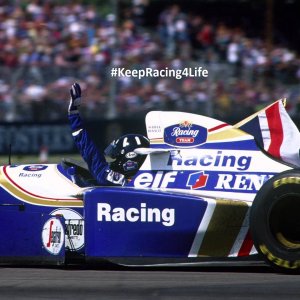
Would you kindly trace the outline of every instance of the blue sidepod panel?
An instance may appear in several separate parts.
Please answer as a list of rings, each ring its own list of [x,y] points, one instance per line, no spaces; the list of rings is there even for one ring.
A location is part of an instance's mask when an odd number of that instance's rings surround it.
[[[207,202],[198,197],[170,193],[156,192],[147,190],[143,191],[130,188],[109,188],[96,188],[85,193],[84,199],[85,231],[86,259],[92,259],[104,257],[187,257],[190,250],[198,228],[208,205]]]
[[[0,205],[1,234],[0,253],[0,263],[20,263],[43,264],[52,264],[56,265],[63,264],[65,260],[65,243],[64,220],[62,217],[54,217],[48,214],[33,212],[27,210],[18,205],[12,206]]]

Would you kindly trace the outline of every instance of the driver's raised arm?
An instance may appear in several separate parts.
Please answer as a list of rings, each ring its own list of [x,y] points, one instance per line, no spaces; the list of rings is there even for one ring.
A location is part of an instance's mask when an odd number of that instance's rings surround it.
[[[96,180],[99,185],[123,185],[125,181],[124,180],[124,176],[112,171],[109,166],[105,159],[104,155],[100,152],[95,144],[89,135],[80,116],[79,112],[79,108],[81,104],[81,88],[78,83],[74,83],[71,87],[70,92],[70,101],[68,109],[68,117],[71,127],[72,131],[72,135],[76,145],[80,153],[87,164],[91,173]]]

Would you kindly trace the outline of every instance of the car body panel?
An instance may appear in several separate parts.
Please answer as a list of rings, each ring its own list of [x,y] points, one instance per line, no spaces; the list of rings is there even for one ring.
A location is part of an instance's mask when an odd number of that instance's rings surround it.
[[[54,256],[54,261],[63,262],[65,253],[77,253],[87,260],[99,260],[112,257],[117,258],[184,258],[189,259],[246,257],[257,253],[250,235],[249,226],[249,212],[253,199],[262,186],[273,176],[294,167],[270,156],[257,146],[253,136],[220,121],[199,115],[176,112],[150,112],[146,118],[146,130],[151,143],[150,149],[139,150],[148,154],[144,164],[126,187],[84,187],[76,181],[76,166],[67,166],[63,164],[46,164],[10,165],[0,167],[0,214],[7,217],[1,218],[1,227],[6,229],[6,239],[11,235],[12,241],[1,245],[1,257],[9,256],[9,248],[16,247],[15,257],[40,257],[41,253]],[[57,235],[57,228],[49,227],[56,218],[63,218],[65,238],[63,250],[51,253],[45,246],[43,232],[48,229],[48,238]],[[32,247],[26,246],[28,251],[22,255],[19,231],[24,222],[26,230],[26,236],[33,241]],[[13,219],[17,226],[11,226]]]

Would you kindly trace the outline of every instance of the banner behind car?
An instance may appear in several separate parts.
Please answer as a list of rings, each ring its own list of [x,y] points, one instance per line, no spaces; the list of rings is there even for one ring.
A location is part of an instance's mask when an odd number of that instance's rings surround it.
[[[0,123],[0,155],[8,155],[10,144],[11,146],[13,154],[38,154],[42,146],[47,147],[50,153],[70,153],[77,152],[73,141],[69,124],[64,122],[65,123]],[[144,120],[135,121],[135,122],[126,120],[118,121],[114,121],[100,120],[102,121],[85,122],[86,127],[89,131],[95,142],[103,149],[115,138],[126,132],[131,132],[145,134],[145,129]]]

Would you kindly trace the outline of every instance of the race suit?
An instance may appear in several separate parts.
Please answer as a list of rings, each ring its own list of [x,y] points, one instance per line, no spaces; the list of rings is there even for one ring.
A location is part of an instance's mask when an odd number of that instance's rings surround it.
[[[106,161],[104,155],[100,152],[95,144],[91,139],[87,131],[84,127],[83,122],[78,112],[74,113],[69,114],[68,116],[72,131],[72,135],[76,145],[81,154],[83,158],[87,164],[90,172],[99,185],[105,186],[114,185],[126,185],[127,181],[123,175],[114,171],[110,169],[109,165]]]

